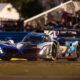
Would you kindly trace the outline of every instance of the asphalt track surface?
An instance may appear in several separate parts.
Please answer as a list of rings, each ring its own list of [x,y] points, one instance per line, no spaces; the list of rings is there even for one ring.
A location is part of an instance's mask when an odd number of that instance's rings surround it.
[[[44,76],[10,76],[4,77],[5,76],[1,77],[0,76],[0,80],[80,80],[80,76],[46,76],[48,77]]]
[[[1,59],[0,64],[0,80],[80,80],[80,60],[76,61],[59,60],[53,61],[41,61],[43,60],[37,61],[28,61],[24,59],[13,59],[10,61],[2,61]]]

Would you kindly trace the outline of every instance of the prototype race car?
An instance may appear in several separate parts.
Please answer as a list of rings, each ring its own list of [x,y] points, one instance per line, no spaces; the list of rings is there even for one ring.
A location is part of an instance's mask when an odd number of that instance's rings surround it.
[[[57,43],[56,48],[55,46],[56,51],[55,49],[56,52],[52,54],[55,55],[55,58],[61,58],[59,57],[64,58],[62,57],[72,60],[70,59],[74,60],[73,59],[77,60],[79,58],[80,52],[80,36],[79,38],[80,34],[77,32],[79,31],[73,30],[57,30],[58,32],[57,36],[56,34],[57,37],[55,39]],[[54,35],[53,31],[50,35],[53,35]],[[53,36],[53,40],[54,40],[54,36]]]
[[[27,58],[29,60],[37,60],[38,58],[42,59],[40,58],[44,59],[47,58],[51,58],[52,51],[52,47],[53,43],[50,37],[47,35],[43,33],[29,33],[28,35],[24,37],[24,38],[21,42],[17,44],[17,47],[21,52],[23,54],[24,58]]]
[[[51,50],[55,50],[51,48],[53,48],[53,43],[54,43],[49,36],[50,35],[47,35],[43,33],[28,33],[23,39],[22,41],[16,44],[16,46],[5,44],[0,44],[0,58],[3,60],[9,60],[13,57],[20,58],[27,58],[29,60],[46,59],[50,59],[54,57],[54,54],[52,57],[52,53],[53,51]]]

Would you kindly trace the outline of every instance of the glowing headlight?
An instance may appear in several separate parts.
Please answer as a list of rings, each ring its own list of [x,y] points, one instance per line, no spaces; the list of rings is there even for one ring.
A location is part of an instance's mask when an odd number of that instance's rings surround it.
[[[24,44],[18,43],[17,46],[18,49],[20,49],[23,45]]]
[[[3,51],[1,47],[0,48],[0,54],[3,54]]]

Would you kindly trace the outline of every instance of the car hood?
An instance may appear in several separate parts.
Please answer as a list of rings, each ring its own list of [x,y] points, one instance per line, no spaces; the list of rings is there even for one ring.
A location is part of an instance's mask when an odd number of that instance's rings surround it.
[[[20,42],[19,44],[18,42],[16,46],[18,49],[27,48],[37,47],[38,44],[33,43],[29,42],[28,42]]]
[[[27,45],[38,45],[40,43],[36,43],[26,42],[20,42],[16,45],[20,44]]]

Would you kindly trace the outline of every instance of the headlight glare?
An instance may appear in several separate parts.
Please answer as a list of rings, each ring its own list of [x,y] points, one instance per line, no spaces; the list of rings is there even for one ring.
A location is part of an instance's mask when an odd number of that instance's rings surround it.
[[[18,49],[20,49],[23,45],[24,44],[18,43],[17,46]]]
[[[1,47],[0,48],[0,53],[3,54],[3,51]]]

